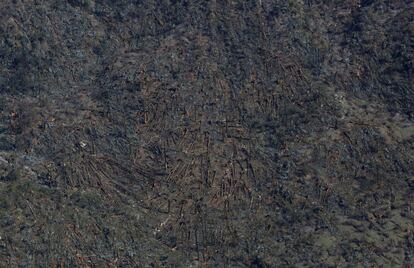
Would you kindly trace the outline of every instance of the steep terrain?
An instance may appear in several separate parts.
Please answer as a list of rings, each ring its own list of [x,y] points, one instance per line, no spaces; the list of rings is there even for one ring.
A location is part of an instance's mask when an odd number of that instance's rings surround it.
[[[414,3],[402,0],[248,0],[217,1],[135,0],[4,0],[0,5],[0,267],[408,267],[414,264]]]

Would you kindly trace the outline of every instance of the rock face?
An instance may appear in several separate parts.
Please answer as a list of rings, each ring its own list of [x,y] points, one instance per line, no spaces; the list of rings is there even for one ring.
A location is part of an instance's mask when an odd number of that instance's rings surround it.
[[[4,0],[0,5],[0,267],[279,267],[322,266],[410,267],[414,265],[414,7],[410,1],[387,1],[259,0],[255,1],[91,0]]]

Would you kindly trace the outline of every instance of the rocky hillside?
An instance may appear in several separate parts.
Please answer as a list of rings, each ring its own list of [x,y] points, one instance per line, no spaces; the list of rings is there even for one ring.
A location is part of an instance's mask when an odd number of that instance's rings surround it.
[[[414,2],[404,0],[209,0],[116,0],[5,0],[0,2],[0,267],[413,267],[414,261]]]

